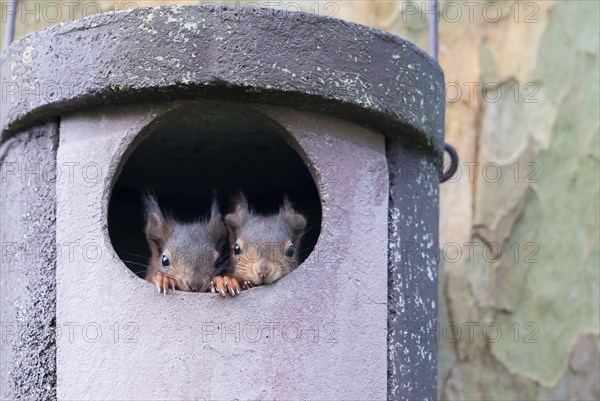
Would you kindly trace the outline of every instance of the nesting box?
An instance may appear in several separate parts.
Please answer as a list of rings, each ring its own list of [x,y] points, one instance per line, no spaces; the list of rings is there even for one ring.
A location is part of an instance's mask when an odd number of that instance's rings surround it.
[[[349,399],[432,400],[436,398],[438,175],[443,147],[444,89],[442,70],[416,46],[390,34],[338,20],[308,14],[253,8],[165,7],[96,15],[26,36],[9,47],[2,56],[1,162],[2,320],[2,399],[38,396],[45,399]],[[207,203],[212,189],[240,187],[258,202],[277,204],[282,194],[289,194],[310,222],[302,265],[278,282],[249,290],[232,299],[214,294],[176,291],[163,296],[135,270],[143,267],[144,243],[139,197],[142,190],[153,189],[184,215]]]

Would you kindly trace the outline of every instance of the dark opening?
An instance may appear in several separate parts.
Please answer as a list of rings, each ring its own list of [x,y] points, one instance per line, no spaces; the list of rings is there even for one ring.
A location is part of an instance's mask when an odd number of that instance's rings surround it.
[[[217,190],[217,197],[223,213],[227,212],[232,196],[238,188],[243,191],[253,209],[264,214],[277,211],[286,193],[296,209],[308,219],[308,229],[301,242],[300,263],[312,252],[318,238],[321,224],[321,203],[317,188],[309,171],[299,154],[287,143],[283,129],[271,120],[255,112],[221,105],[209,108],[197,106],[171,112],[147,129],[144,140],[135,148],[125,163],[112,191],[108,213],[108,226],[110,238],[116,253],[131,270],[141,277],[145,275],[145,268],[150,252],[145,240],[142,198],[144,191],[154,191],[162,208],[181,220],[191,220],[208,214],[213,190]]]

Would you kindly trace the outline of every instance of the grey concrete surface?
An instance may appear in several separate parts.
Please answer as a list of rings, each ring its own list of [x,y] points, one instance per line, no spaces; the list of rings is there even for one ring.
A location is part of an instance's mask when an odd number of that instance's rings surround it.
[[[272,10],[189,7],[165,7],[99,15],[32,34],[12,44],[0,57],[0,154],[5,175],[10,157],[52,166],[57,156],[58,183],[41,187],[22,182],[2,182],[0,227],[3,242],[20,241],[42,249],[39,274],[26,263],[24,272],[14,272],[14,262],[2,264],[2,322],[16,325],[3,327],[1,372],[3,396],[14,397],[34,391],[44,399],[102,399],[403,399],[432,399],[435,395],[436,344],[428,331],[436,322],[437,261],[429,251],[437,242],[437,173],[430,173],[442,161],[444,106],[443,77],[441,69],[411,43],[370,28],[328,18]],[[184,100],[213,99],[250,107],[267,115],[292,134],[288,139],[310,168],[320,191],[323,210],[322,230],[315,252],[293,275],[270,287],[259,288],[230,301],[206,294],[177,293],[166,299],[127,269],[111,248],[106,219],[110,190],[127,156],[142,138],[143,127]],[[328,180],[327,162],[339,165],[337,179]],[[424,252],[403,251],[409,242]]]
[[[54,400],[56,393],[55,305],[56,301],[55,274],[56,260],[55,231],[56,217],[55,213],[56,199],[55,189],[56,153],[58,138],[58,124],[48,123],[22,132],[0,146],[0,319],[2,338],[0,344],[0,399],[5,400],[27,399]]]
[[[389,353],[389,387],[388,400],[413,400],[434,401],[437,397],[437,387],[438,299],[438,277],[439,247],[438,243],[439,193],[438,168],[435,158],[429,152],[397,139],[388,143],[387,152],[388,168],[390,172],[389,231],[388,341]]]
[[[323,201],[322,231],[315,250],[308,260],[289,276],[274,285],[256,288],[233,299],[224,299],[219,295],[176,292],[163,298],[151,284],[136,277],[115,254],[108,239],[106,207],[114,174],[142,126],[165,109],[140,106],[136,108],[105,110],[76,114],[62,120],[58,162],[93,160],[102,172],[102,179],[93,184],[76,173],[71,183],[64,176],[57,183],[57,243],[78,243],[80,250],[98,248],[96,253],[75,252],[73,261],[62,259],[57,264],[57,321],[59,327],[76,327],[73,339],[63,336],[59,339],[57,355],[59,400],[102,399],[154,400],[163,399],[318,399],[322,400],[387,399],[387,212],[388,176],[383,137],[350,123],[312,113],[277,107],[255,106],[291,133],[290,139],[303,149],[307,164],[315,172],[331,161],[340,167],[336,180],[316,179]],[[117,325],[121,337],[114,339]]]
[[[160,99],[211,97],[290,105],[335,113],[347,119],[371,126],[389,136],[409,136],[414,140],[427,142],[440,152],[443,148],[444,82],[440,67],[413,44],[393,35],[348,22],[309,14],[270,9],[172,6],[94,15],[71,23],[58,25],[26,36],[5,49],[0,66],[2,95],[0,126],[6,136],[33,118],[43,119],[70,110],[82,110],[91,106]]]

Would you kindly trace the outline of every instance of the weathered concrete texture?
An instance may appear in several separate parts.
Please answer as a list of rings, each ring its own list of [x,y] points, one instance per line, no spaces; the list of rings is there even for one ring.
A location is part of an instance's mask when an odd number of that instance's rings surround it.
[[[59,399],[123,399],[134,400],[167,399],[284,399],[339,400],[360,399],[385,400],[387,395],[387,249],[388,175],[383,136],[347,122],[313,113],[272,106],[252,106],[248,112],[259,113],[289,132],[287,140],[302,154],[314,175],[323,201],[321,234],[313,254],[294,272],[273,285],[255,288],[232,299],[220,295],[177,292],[162,297],[151,284],[135,276],[114,253],[107,233],[107,205],[112,184],[123,158],[139,140],[139,132],[154,118],[170,110],[173,105],[139,106],[126,109],[100,110],[70,116],[62,120],[58,163],[94,160],[103,176],[92,184],[76,173],[72,182],[65,175],[57,184],[57,243],[77,243],[73,260],[60,259],[57,266],[58,324],[63,330],[74,326],[74,337],[62,336],[57,343]],[[332,164],[338,168],[335,176],[324,174]],[[198,103],[198,114],[211,103]],[[92,244],[98,252],[81,252]]]
[[[69,246],[69,258],[58,260],[57,295],[59,329],[69,335],[59,338],[57,356],[59,396],[67,399],[232,398],[289,398],[336,399],[433,398],[436,356],[435,341],[416,337],[401,326],[411,322],[429,331],[435,323],[435,241],[437,237],[437,171],[395,182],[391,199],[394,206],[388,220],[388,176],[384,137],[391,139],[387,155],[429,171],[441,160],[444,112],[442,71],[420,49],[395,36],[339,20],[277,10],[197,7],[165,7],[94,16],[27,36],[7,49],[1,60],[0,142],[9,140],[22,128],[58,115],[64,123],[57,158],[70,169],[57,186],[57,243]],[[228,100],[253,105],[291,132],[294,144],[317,179],[323,204],[323,225],[315,254],[294,273],[294,281],[286,278],[271,288],[259,288],[225,304],[222,299],[200,294],[176,294],[167,302],[156,295],[152,287],[129,272],[112,251],[106,227],[107,203],[116,175],[142,127],[169,107],[139,104],[192,98]],[[267,327],[317,333],[317,340],[274,339],[274,334],[258,343],[243,336],[264,322]],[[401,254],[406,241],[425,247],[423,261],[413,262]],[[101,172],[101,181],[89,181],[90,170],[70,171],[93,160],[93,173]],[[388,227],[393,238],[392,257],[387,259]],[[393,315],[390,320],[391,336],[387,337],[388,301]],[[337,168],[334,180],[326,172],[332,162]],[[105,113],[101,107],[116,105],[120,108]],[[403,292],[386,300],[387,290]],[[387,284],[389,262],[393,276]],[[386,367],[394,378],[389,383]]]
[[[0,318],[2,325],[2,332],[0,372],[2,378],[0,396],[4,400],[56,400],[56,357],[55,338],[56,304],[55,259],[56,255],[55,236],[55,190],[56,152],[58,136],[57,124],[49,123],[17,134],[0,147],[0,229],[1,259],[0,291],[1,295]]]
[[[437,396],[437,340],[438,244],[439,175],[437,159],[423,150],[401,141],[388,140],[387,147],[388,168],[390,172],[389,246],[388,309],[389,313],[388,330],[389,363],[388,400],[435,400]]]
[[[176,97],[215,97],[290,105],[337,113],[345,118],[372,126],[385,134],[393,136],[415,134],[411,138],[430,144],[439,152],[443,147],[443,75],[436,63],[414,45],[395,36],[367,27],[311,14],[252,8],[177,7],[173,6],[95,15],[69,24],[59,25],[31,34],[12,44],[3,54],[1,67],[3,100],[0,121],[3,135],[29,120],[62,113],[66,110],[81,110],[92,105],[104,105],[125,102],[168,99]]]

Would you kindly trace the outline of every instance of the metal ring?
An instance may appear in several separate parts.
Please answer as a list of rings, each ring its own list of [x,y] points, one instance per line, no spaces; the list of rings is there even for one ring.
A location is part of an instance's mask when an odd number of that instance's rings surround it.
[[[458,167],[459,159],[457,152],[453,146],[445,142],[444,147],[444,151],[448,153],[450,157],[450,165],[447,171],[444,171],[444,165],[442,165],[440,172],[440,182],[442,183],[446,181],[452,177],[456,172]]]

